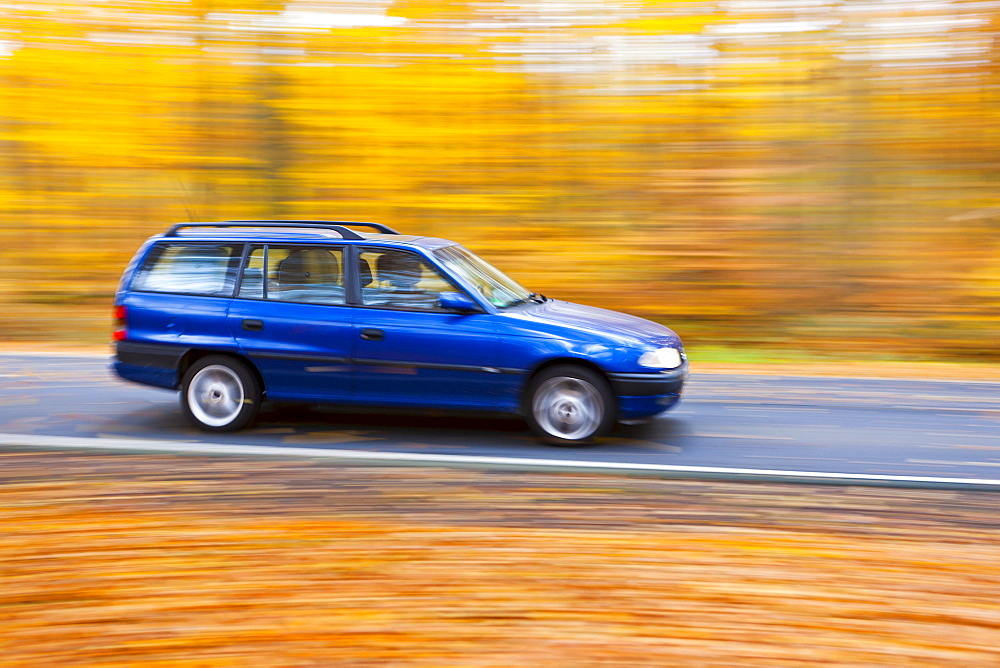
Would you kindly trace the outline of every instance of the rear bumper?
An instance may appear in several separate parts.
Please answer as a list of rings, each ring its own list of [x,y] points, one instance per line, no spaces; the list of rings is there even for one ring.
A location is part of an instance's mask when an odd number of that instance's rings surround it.
[[[182,357],[189,351],[188,347],[157,343],[139,343],[125,340],[116,342],[116,360],[122,363],[130,365],[156,367],[176,370]]]
[[[128,341],[118,341],[116,347],[116,355],[111,367],[118,376],[124,379],[142,384],[169,389],[177,389],[179,381],[177,370],[181,359],[188,350],[186,347],[132,342]]]
[[[174,390],[178,387],[176,370],[130,364],[116,360],[111,363],[111,368],[120,378],[145,385]]]

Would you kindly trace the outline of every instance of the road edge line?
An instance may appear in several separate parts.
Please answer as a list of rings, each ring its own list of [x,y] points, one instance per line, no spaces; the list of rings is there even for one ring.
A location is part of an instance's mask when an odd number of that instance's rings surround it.
[[[841,473],[653,464],[467,455],[440,454],[250,445],[215,444],[199,442],[163,441],[148,439],[111,439],[13,434],[0,434],[0,447],[11,448],[23,447],[34,448],[101,450],[117,452],[309,458],[333,461],[347,465],[401,466],[462,468],[489,470],[550,472],[557,473],[586,473],[672,479],[864,486],[975,490],[1000,492],[1000,479],[988,479]]]

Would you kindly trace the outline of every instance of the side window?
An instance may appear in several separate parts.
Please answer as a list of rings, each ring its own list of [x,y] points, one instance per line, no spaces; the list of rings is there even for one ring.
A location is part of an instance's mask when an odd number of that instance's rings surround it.
[[[217,296],[231,296],[234,288],[236,275],[242,250],[242,244],[182,243],[166,243],[155,246],[147,257],[132,283],[131,289],[138,291]]]
[[[359,260],[359,272],[363,305],[427,311],[444,311],[438,305],[438,296],[441,292],[460,291],[415,253],[392,249],[366,248],[361,249]]]
[[[254,299],[260,299],[264,298],[264,270],[265,248],[262,246],[255,246],[251,248],[245,268],[244,269],[239,292],[239,297]]]
[[[346,304],[346,299],[343,278],[343,248],[308,246],[269,245],[251,248],[240,291],[240,297],[318,304],[335,305]]]

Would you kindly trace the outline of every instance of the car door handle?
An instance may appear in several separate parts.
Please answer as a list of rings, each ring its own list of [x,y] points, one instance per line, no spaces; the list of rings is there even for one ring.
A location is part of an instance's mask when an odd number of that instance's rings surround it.
[[[242,329],[250,331],[262,331],[264,327],[262,320],[252,319],[242,319]]]
[[[383,330],[371,328],[361,329],[360,335],[362,339],[372,341],[378,341],[384,339],[384,334]]]

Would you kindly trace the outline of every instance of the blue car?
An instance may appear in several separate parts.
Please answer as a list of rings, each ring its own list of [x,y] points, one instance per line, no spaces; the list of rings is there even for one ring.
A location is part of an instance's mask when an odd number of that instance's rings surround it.
[[[522,414],[538,437],[554,445],[586,442],[607,433],[617,421],[646,418],[665,411],[679,401],[688,367],[680,339],[671,329],[637,317],[553,299],[532,292],[453,240],[404,235],[380,224],[303,221],[234,221],[179,224],[148,240],[135,255],[122,277],[115,299],[115,373],[128,381],[179,391],[183,413],[196,425],[208,431],[232,431],[251,424],[263,400]]]

